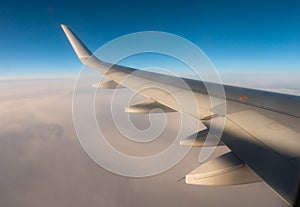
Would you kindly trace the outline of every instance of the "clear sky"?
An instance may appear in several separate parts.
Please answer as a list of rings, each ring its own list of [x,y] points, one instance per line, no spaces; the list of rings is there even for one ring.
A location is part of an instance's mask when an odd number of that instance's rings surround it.
[[[259,1],[255,0],[191,1],[163,1],[159,0],[147,1],[84,1],[80,3],[76,1],[38,1],[17,1],[1,2],[0,13],[0,76],[27,75],[53,75],[76,74],[82,65],[75,56],[60,27],[61,22],[71,27],[92,51],[109,41],[123,34],[141,31],[155,30],[173,33],[183,37],[191,41],[201,48],[210,58],[220,72],[250,72],[257,73],[261,72],[272,73],[282,72],[293,73],[300,71],[300,1],[294,0],[285,1],[273,0]]]

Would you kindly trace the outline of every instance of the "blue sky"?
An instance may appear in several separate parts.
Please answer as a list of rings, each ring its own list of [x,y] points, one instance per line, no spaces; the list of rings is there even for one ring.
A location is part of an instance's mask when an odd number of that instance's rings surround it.
[[[70,3],[72,1],[25,1],[12,1],[5,3],[1,2],[0,15],[0,54],[1,58],[0,65],[0,76],[29,75],[55,75],[76,74],[82,65],[75,56],[60,27],[61,23],[68,24],[92,51],[109,41],[121,35],[133,32],[155,30],[173,33],[183,37],[194,43],[204,51],[213,62],[218,70],[222,73],[230,72],[237,73],[297,73],[300,69],[300,2],[295,0],[285,1],[274,0],[270,1],[245,0],[237,1],[226,0],[198,1],[121,1],[112,0],[108,1],[87,1]]]

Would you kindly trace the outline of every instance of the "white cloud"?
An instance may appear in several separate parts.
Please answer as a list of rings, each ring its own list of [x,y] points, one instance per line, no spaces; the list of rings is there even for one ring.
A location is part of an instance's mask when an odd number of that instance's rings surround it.
[[[140,179],[121,177],[110,173],[96,165],[85,153],[78,142],[72,121],[71,107],[71,97],[73,85],[73,80],[66,80],[28,81],[10,81],[0,82],[1,97],[0,112],[0,164],[1,168],[0,179],[0,206],[115,206],[258,206],[284,206],[283,202],[264,183],[230,187],[206,187],[186,185],[183,181],[175,182],[200,164],[197,161],[199,149],[193,149],[183,161],[170,170],[157,176]],[[111,125],[107,125],[107,132],[111,131],[112,139],[117,140],[122,138]],[[213,156],[217,156],[226,151],[226,148],[222,147],[215,152]],[[135,117],[139,122],[147,123],[143,116]],[[98,110],[98,116],[105,115],[104,111]],[[162,137],[166,140],[170,137]]]

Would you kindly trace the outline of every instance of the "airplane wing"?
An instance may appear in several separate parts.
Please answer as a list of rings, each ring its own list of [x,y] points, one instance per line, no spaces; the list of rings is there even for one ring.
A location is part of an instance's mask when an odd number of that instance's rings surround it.
[[[284,200],[290,205],[299,206],[300,182],[300,97],[289,95],[256,90],[224,85],[226,96],[227,110],[225,128],[220,145],[226,144],[232,151],[211,161],[208,161],[184,177],[187,184],[201,185],[236,185],[264,181]],[[102,61],[95,57],[67,26],[61,25],[75,52],[82,63],[106,76],[110,80],[101,86],[107,88],[114,88],[120,85],[151,99],[151,101],[140,103],[127,108],[128,112],[144,113],[155,107],[159,107],[166,111],[178,111],[200,119],[209,129],[212,119],[218,120],[223,114],[218,114],[216,110],[212,110],[212,104],[206,88],[207,84],[213,86],[218,84],[206,83],[189,79],[184,79],[184,84],[179,83],[178,78],[166,75],[143,71],[118,65],[113,65]],[[203,146],[206,136],[213,136],[204,132],[200,132],[193,142],[188,139],[180,141],[182,145]],[[183,100],[191,90],[196,103],[184,103],[179,106],[174,96]],[[195,111],[189,104],[196,104],[199,110]],[[216,106],[223,101],[215,97]]]

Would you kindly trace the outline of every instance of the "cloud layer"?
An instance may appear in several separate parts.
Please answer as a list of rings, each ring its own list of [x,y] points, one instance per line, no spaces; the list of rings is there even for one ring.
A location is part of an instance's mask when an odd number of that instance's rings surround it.
[[[1,100],[0,109],[0,164],[1,168],[0,177],[0,206],[85,206],[198,206],[212,207],[223,206],[285,206],[284,202],[270,189],[263,183],[240,186],[222,187],[207,187],[187,185],[182,181],[176,181],[198,166],[197,158],[199,153],[199,148],[194,149],[177,165],[170,170],[159,175],[146,178],[137,179],[124,177],[113,174],[96,165],[87,155],[82,148],[77,139],[72,120],[72,99],[73,79],[61,79],[53,80],[46,80],[0,81]],[[116,140],[124,138],[116,132],[113,126],[106,124],[106,133],[110,133],[114,140],[113,143],[119,146]],[[142,126],[148,124],[148,120],[143,116],[136,116],[132,118]],[[221,147],[215,151],[212,158],[217,156],[227,151],[227,147]],[[97,116],[107,116],[107,111],[97,110]],[[141,153],[139,148],[129,150],[135,153]],[[171,118],[175,118],[177,114],[170,114]],[[171,139],[162,135],[162,139]],[[167,130],[171,130],[172,122]],[[107,96],[112,95],[107,91]],[[131,146],[127,145],[126,149]],[[129,93],[123,89],[125,93]]]

